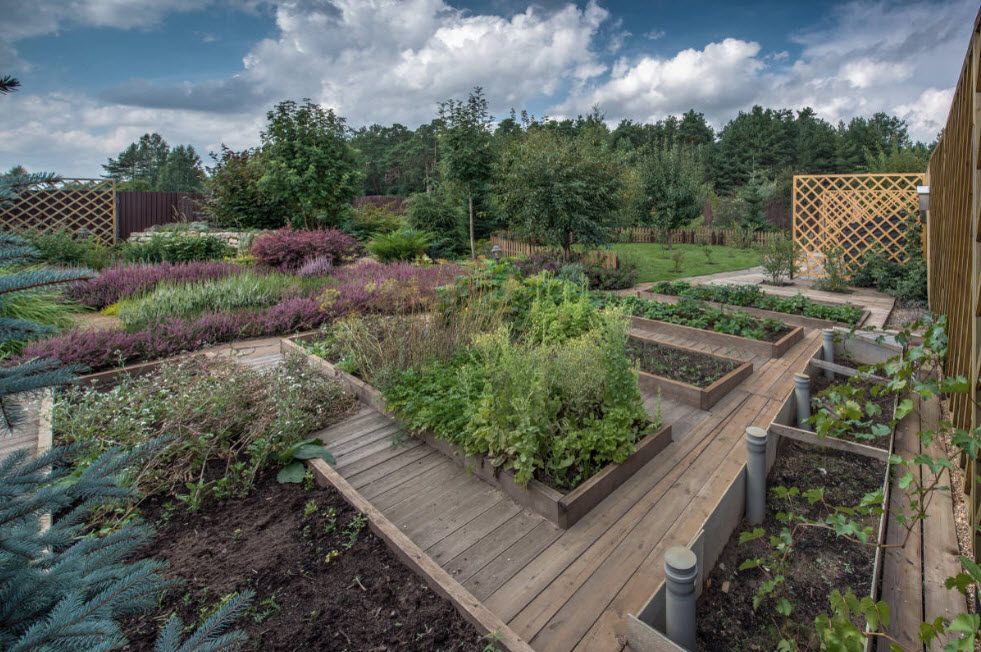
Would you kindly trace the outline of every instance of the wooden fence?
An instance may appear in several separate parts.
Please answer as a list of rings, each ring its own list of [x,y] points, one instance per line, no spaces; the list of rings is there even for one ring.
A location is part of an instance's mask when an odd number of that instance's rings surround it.
[[[108,244],[114,244],[116,239],[115,181],[104,179],[66,178],[40,185],[31,190],[22,193],[8,206],[0,209],[0,227],[11,230],[33,229],[46,231],[63,229],[73,232],[86,232]]]
[[[704,242],[714,245],[731,245],[737,242],[743,233],[736,229],[714,229],[706,227],[695,227],[697,228],[671,229],[671,238],[673,243],[684,244],[700,244]],[[663,241],[662,231],[653,228],[643,227],[619,228],[617,238],[620,242],[643,243],[654,243]],[[775,232],[759,231],[752,234],[754,244],[765,245],[773,239],[782,236],[783,232]]]
[[[125,240],[134,232],[143,231],[153,226],[183,221],[196,221],[205,219],[202,205],[206,195],[198,193],[160,192],[116,192],[118,235],[119,240]]]
[[[829,247],[842,246],[845,264],[851,265],[858,261],[864,251],[879,245],[893,260],[903,261],[906,254],[906,220],[918,216],[916,187],[924,183],[924,174],[903,174],[795,175],[793,187],[793,237],[801,246],[803,253],[801,277],[821,277],[825,275],[823,263],[824,253]]]
[[[962,376],[969,379],[970,394],[952,394],[950,404],[952,422],[958,427],[970,430],[981,426],[977,404],[981,367],[981,333],[979,319],[981,308],[981,245],[978,240],[981,236],[981,187],[981,154],[976,134],[979,128],[978,118],[981,102],[978,91],[981,78],[981,13],[979,11],[942,136],[930,160],[926,182],[930,187],[926,234],[930,308],[936,314],[947,315],[949,346],[945,372],[949,376]],[[977,477],[979,472],[977,459],[965,459],[965,480],[976,558],[981,540],[977,527],[981,522],[981,489]]]
[[[618,259],[615,251],[611,249],[595,249],[582,252],[575,252],[570,256],[560,248],[529,244],[529,243],[496,235],[492,235],[490,239],[490,246],[500,246],[505,257],[518,257],[536,254],[545,254],[559,256],[565,260],[570,258],[598,264],[607,269],[616,269],[618,265]]]

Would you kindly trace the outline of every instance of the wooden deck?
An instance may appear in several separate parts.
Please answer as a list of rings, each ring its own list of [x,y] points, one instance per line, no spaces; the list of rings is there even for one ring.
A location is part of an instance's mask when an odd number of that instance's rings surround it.
[[[675,441],[644,468],[574,526],[564,531],[522,508],[422,442],[411,438],[391,418],[367,408],[348,420],[318,434],[337,457],[336,470],[367,500],[535,650],[620,650],[624,648],[625,615],[637,612],[663,579],[663,553],[669,546],[685,544],[695,535],[719,497],[737,475],[745,459],[744,430],[748,425],[768,426],[793,384],[792,377],[820,347],[820,332],[810,330],[801,341],[780,359],[756,360],[724,347],[705,347],[688,340],[685,345],[754,361],[755,373],[710,410],[702,411],[667,400],[660,401],[664,418],[673,424]],[[646,406],[653,411],[657,397],[647,397]]]

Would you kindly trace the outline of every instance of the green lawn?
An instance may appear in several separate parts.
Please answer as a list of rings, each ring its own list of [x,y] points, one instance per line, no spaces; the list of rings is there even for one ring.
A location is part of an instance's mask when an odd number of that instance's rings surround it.
[[[754,250],[723,246],[709,246],[711,262],[709,262],[701,245],[687,244],[674,244],[669,251],[665,245],[646,243],[621,243],[612,245],[619,259],[637,264],[638,268],[637,283],[670,280],[685,277],[712,274],[721,272],[745,269],[759,265],[759,254]],[[672,256],[679,250],[684,252],[680,272],[674,272],[674,263]]]

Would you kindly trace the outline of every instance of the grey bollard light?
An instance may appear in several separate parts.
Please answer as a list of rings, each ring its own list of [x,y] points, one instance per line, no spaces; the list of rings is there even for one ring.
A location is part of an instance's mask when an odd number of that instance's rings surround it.
[[[794,377],[796,401],[797,405],[797,424],[798,428],[808,431],[812,431],[812,426],[804,421],[811,416],[810,405],[810,378],[804,374],[795,374]]]
[[[822,331],[823,345],[823,359],[825,362],[834,363],[834,333],[833,329],[825,329]],[[824,376],[830,379],[834,377],[834,372],[829,369],[824,369]]]
[[[679,646],[688,650],[694,650],[696,642],[695,618],[696,610],[695,586],[697,575],[697,557],[691,550],[682,546],[675,546],[665,552],[664,559],[666,590],[666,604],[665,611],[666,633],[669,639]]]
[[[747,427],[745,433],[747,448],[746,503],[745,508],[747,520],[754,525],[762,523],[764,517],[766,496],[766,455],[768,431],[758,427]]]

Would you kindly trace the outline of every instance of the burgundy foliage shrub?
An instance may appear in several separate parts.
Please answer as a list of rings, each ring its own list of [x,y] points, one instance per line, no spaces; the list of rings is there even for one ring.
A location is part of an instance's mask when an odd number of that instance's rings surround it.
[[[100,309],[124,299],[150,292],[161,282],[194,282],[214,280],[240,273],[243,268],[231,263],[208,261],[195,261],[175,264],[168,263],[125,265],[116,266],[105,269],[96,277],[87,281],[73,284],[65,290],[67,296],[82,304],[96,309]]]
[[[259,261],[271,267],[284,271],[294,271],[299,269],[309,260],[316,258],[324,258],[335,264],[344,258],[353,256],[359,250],[357,240],[348,234],[336,229],[320,230],[296,230],[288,227],[260,235],[251,245],[251,253]]]

